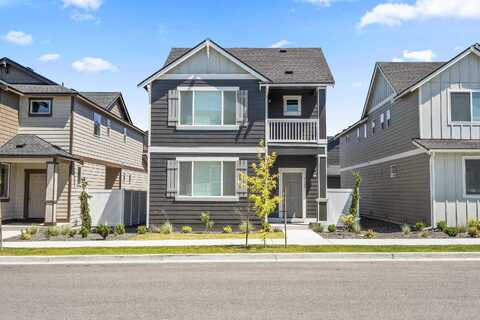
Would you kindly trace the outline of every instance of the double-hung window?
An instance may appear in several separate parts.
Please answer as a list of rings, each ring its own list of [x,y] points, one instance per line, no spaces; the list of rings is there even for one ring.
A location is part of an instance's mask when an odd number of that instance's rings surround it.
[[[219,88],[215,87],[183,87],[178,88],[180,100],[179,104],[180,108],[179,115],[180,113],[180,127],[186,128],[193,127],[202,127],[206,128],[236,126],[236,108],[238,88],[232,87]]]
[[[375,120],[373,120],[371,125],[372,127],[372,136],[375,135],[376,124]]]
[[[380,116],[381,128],[384,129],[385,129],[385,116],[383,112]]]
[[[464,160],[464,172],[465,196],[480,196],[480,158],[468,158],[467,156]]]
[[[123,130],[123,142],[126,143],[127,141],[127,136],[128,136],[127,132],[127,128],[124,127]]]
[[[0,163],[0,199],[4,199],[2,200],[8,199],[9,195],[9,186],[10,170],[10,166],[11,165],[7,164]]]
[[[387,110],[386,113],[386,127],[389,128],[391,124],[391,115],[390,110]]]
[[[364,126],[364,138],[367,138],[368,136],[368,123],[365,123]]]
[[[48,117],[52,116],[52,99],[30,99],[29,102],[29,116],[41,116]]]
[[[453,122],[480,122],[480,91],[455,91],[450,93],[450,120]]]
[[[102,118],[100,114],[94,113],[94,135],[96,136],[100,136],[101,134],[101,126]]]
[[[284,116],[301,116],[302,109],[301,104],[301,96],[284,96],[283,99],[283,104]]]
[[[204,198],[208,199],[221,198],[234,198],[236,195],[236,163],[237,159],[231,158],[215,158],[191,159],[186,158],[182,159],[178,159],[178,189],[180,198]]]

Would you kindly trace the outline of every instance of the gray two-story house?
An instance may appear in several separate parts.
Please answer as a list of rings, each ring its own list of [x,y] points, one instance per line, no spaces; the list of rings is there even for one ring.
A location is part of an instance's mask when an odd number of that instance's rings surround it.
[[[480,218],[480,46],[476,44],[468,48],[447,62],[378,62],[375,67],[361,119],[335,137],[341,139],[340,150],[341,187],[352,187],[352,171],[359,171],[362,177],[360,208],[360,215],[399,223],[423,221],[431,225],[443,220],[450,225],[465,225],[470,218]]]
[[[208,39],[191,48],[173,48],[162,68],[138,84],[148,91],[150,106],[149,155],[149,224],[158,224],[168,221],[174,224],[199,224],[200,212],[208,210],[218,225],[237,224],[246,217],[248,209],[247,191],[239,182],[240,173],[252,173],[251,164],[255,161],[257,152],[277,152],[278,158],[274,170],[279,173],[279,186],[276,192],[284,199],[278,211],[270,216],[272,221],[280,221],[286,211],[289,221],[310,221],[326,220],[327,211],[326,180],[326,105],[325,100],[327,87],[334,84],[334,80],[320,48],[225,48]],[[265,140],[265,148],[259,148],[260,140]]]
[[[76,225],[80,223],[80,204],[81,180],[86,178],[89,192],[118,189],[145,190],[147,185],[146,162],[144,155],[145,133],[133,124],[122,96],[120,92],[79,92],[59,84],[8,58],[1,58],[0,63],[0,214],[2,221],[31,221],[48,224],[65,223]]]

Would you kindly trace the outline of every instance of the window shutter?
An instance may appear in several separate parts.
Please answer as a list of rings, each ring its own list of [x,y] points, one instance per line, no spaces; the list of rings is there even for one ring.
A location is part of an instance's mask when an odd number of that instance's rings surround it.
[[[178,171],[178,161],[176,160],[167,160],[167,189],[166,193],[167,197],[175,197],[177,193],[178,189],[177,181]]]
[[[237,108],[236,112],[237,124],[240,125],[245,125],[248,121],[248,90],[239,90],[237,94]]]
[[[237,180],[236,189],[236,195],[240,198],[246,198],[247,196],[247,187],[243,182],[241,178],[241,173],[248,174],[248,164],[247,160],[237,160],[236,167],[236,182]]]
[[[179,92],[176,90],[169,90],[168,93],[168,126],[176,126],[178,122],[178,118],[179,118],[178,114],[179,106],[178,108],[179,102]]]

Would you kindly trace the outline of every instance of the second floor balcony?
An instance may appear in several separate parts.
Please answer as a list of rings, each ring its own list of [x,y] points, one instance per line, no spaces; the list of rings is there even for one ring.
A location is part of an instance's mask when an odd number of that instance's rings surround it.
[[[269,132],[268,137],[268,141],[274,143],[318,143],[319,139],[319,121],[316,119],[285,119],[269,119],[267,120]]]

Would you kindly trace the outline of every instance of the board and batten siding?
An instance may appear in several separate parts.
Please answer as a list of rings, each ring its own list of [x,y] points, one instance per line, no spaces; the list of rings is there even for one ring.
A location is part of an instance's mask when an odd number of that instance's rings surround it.
[[[0,146],[5,143],[17,134],[19,123],[18,109],[19,107],[19,100],[18,96],[12,94],[6,91],[0,89],[0,116],[2,123],[2,128],[0,131]]]
[[[419,155],[400,159],[379,164],[356,169],[360,174],[362,178],[360,189],[360,213],[361,217],[368,217],[398,223],[406,223],[413,224],[419,221],[423,221],[430,225],[431,221],[430,181],[429,158],[427,154],[421,154]],[[353,188],[354,184],[352,170],[341,172],[341,180],[342,188]],[[396,166],[397,176],[393,178],[389,177],[392,164]]]
[[[68,152],[69,152],[70,138],[70,120],[71,100],[71,96],[60,96],[48,97],[52,99],[52,115],[48,117],[29,116],[29,97],[24,96],[20,98],[19,117],[19,123],[18,134],[34,134],[50,143],[59,147]]]
[[[457,90],[480,90],[480,57],[471,53],[420,87],[421,96],[420,100],[420,109],[421,129],[420,138],[425,139],[480,139],[480,124],[458,124],[449,122],[450,114],[450,101],[449,92]]]
[[[386,99],[394,94],[394,90],[386,80],[382,73],[379,71],[377,71],[375,77],[372,89],[372,93],[369,101],[367,105],[367,111],[374,107]]]
[[[469,156],[476,156],[480,157],[480,152],[475,154],[469,153],[435,153],[433,163],[433,169],[434,175],[433,180],[435,188],[433,194],[434,212],[435,222],[444,220],[451,226],[466,226],[469,219],[480,219],[480,197],[465,196],[464,191],[465,182],[464,169],[464,157]]]
[[[258,81],[254,80],[157,80],[152,83],[151,94],[151,146],[243,146],[247,145],[256,146],[265,135],[265,89],[259,90],[259,86]],[[239,87],[240,90],[248,90],[248,122],[246,126],[242,126],[237,130],[178,130],[173,126],[168,126],[168,90],[174,90],[180,86],[201,86],[224,87]]]

